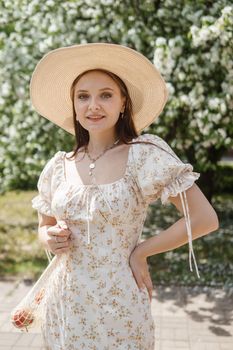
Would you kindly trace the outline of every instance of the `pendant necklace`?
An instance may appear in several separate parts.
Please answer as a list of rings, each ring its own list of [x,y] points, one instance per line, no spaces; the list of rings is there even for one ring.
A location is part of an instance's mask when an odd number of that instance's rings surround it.
[[[89,175],[92,176],[93,176],[93,169],[94,169],[96,165],[95,164],[98,159],[106,153],[106,151],[111,149],[121,140],[119,139],[115,141],[112,146],[109,147],[104,150],[100,155],[95,158],[92,158],[89,153],[87,146],[85,146],[85,152],[86,152],[88,157],[91,162],[89,166]]]

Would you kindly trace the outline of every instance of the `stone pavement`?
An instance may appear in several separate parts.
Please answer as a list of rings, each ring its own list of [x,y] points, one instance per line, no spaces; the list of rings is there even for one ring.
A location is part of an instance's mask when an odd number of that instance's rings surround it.
[[[233,350],[233,295],[220,289],[197,287],[192,288],[171,286],[169,287],[157,286],[154,291],[152,303],[152,311],[156,326],[155,334],[156,340],[155,350]],[[2,282],[0,284],[0,350],[42,350],[43,348],[40,333],[22,333],[14,328],[9,321],[12,308],[19,302],[31,286],[27,286],[22,282]]]

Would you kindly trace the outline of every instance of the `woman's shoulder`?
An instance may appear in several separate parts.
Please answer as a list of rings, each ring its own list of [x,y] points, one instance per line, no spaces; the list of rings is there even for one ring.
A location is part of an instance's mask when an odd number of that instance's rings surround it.
[[[142,159],[146,162],[154,163],[158,164],[158,162],[162,162],[160,163],[166,162],[173,161],[171,162],[178,161],[180,160],[170,145],[161,137],[155,134],[146,133],[141,135],[134,139],[134,141],[139,141],[135,145],[134,151],[134,155],[140,159]]]
[[[67,152],[60,150],[58,151],[57,151],[50,156],[47,160],[47,163],[51,163],[51,164],[55,161],[59,159],[62,159],[67,153]]]
[[[164,140],[159,136],[155,134],[147,133],[143,134],[142,134],[135,138],[134,137],[134,141],[143,141],[142,144],[147,144],[146,142],[149,141],[148,145],[150,143],[154,143],[156,144],[160,142],[161,143],[165,142],[165,140]],[[144,142],[145,140],[145,143]]]
[[[142,134],[137,137],[133,139],[133,142],[137,142],[135,144],[136,149],[140,152],[141,150],[143,153],[148,152],[150,153],[153,152],[165,150],[168,150],[170,147],[164,139],[159,136],[155,134],[145,133],[146,134]]]
[[[54,170],[56,168],[60,166],[62,160],[66,153],[65,151],[57,151],[49,158],[45,162],[44,166],[42,170],[42,174],[52,173]]]
[[[83,147],[82,147],[77,150],[73,150],[69,152],[61,151],[60,152],[64,153],[60,156],[62,157],[65,157],[66,159],[71,161],[75,159],[76,158],[78,154],[83,154],[85,151]]]
[[[68,153],[66,151],[60,150],[58,151],[57,151],[48,159],[46,164],[50,165],[50,167],[56,166],[58,164],[62,163],[62,162]]]

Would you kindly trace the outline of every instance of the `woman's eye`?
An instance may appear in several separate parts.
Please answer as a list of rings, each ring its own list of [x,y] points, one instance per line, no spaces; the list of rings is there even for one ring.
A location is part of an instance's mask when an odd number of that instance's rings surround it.
[[[112,94],[108,93],[104,93],[102,96],[105,98],[109,98],[112,97]]]
[[[88,95],[83,94],[79,94],[81,95],[78,95],[78,99],[81,99],[82,100],[88,97]]]
[[[87,99],[89,96],[86,94],[80,94],[79,96],[78,94],[78,99],[83,100]],[[108,98],[111,98],[112,96],[112,94],[108,93],[104,93],[100,96],[103,97],[104,99]]]

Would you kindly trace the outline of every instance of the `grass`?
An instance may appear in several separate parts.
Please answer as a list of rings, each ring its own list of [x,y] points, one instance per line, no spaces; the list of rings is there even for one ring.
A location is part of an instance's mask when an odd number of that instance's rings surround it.
[[[47,263],[47,257],[42,247],[37,240],[37,232],[38,222],[37,213],[31,206],[31,199],[38,193],[35,191],[12,191],[0,196],[0,205],[1,209],[0,216],[0,244],[1,248],[0,253],[0,277],[8,278],[14,276],[32,279],[37,278],[46,265]]]
[[[194,249],[202,279],[198,280],[195,274],[189,271],[188,258],[188,245],[184,246],[169,252],[149,257],[148,261],[152,278],[156,284],[179,284],[192,285],[233,286],[233,252],[232,248],[233,238],[232,232],[233,227],[232,210],[233,199],[232,195],[219,195],[214,198],[213,205],[218,213],[220,224],[219,229],[212,234],[203,237],[193,242]],[[38,193],[35,191],[12,191],[0,196],[0,205],[1,209],[0,216],[0,278],[16,278],[37,279],[48,263],[46,254],[37,238],[37,232],[38,222],[37,213],[31,206],[31,199]],[[143,231],[143,237],[145,238],[158,233],[169,226],[180,217],[173,205],[162,206],[158,200],[157,202],[150,206]]]

